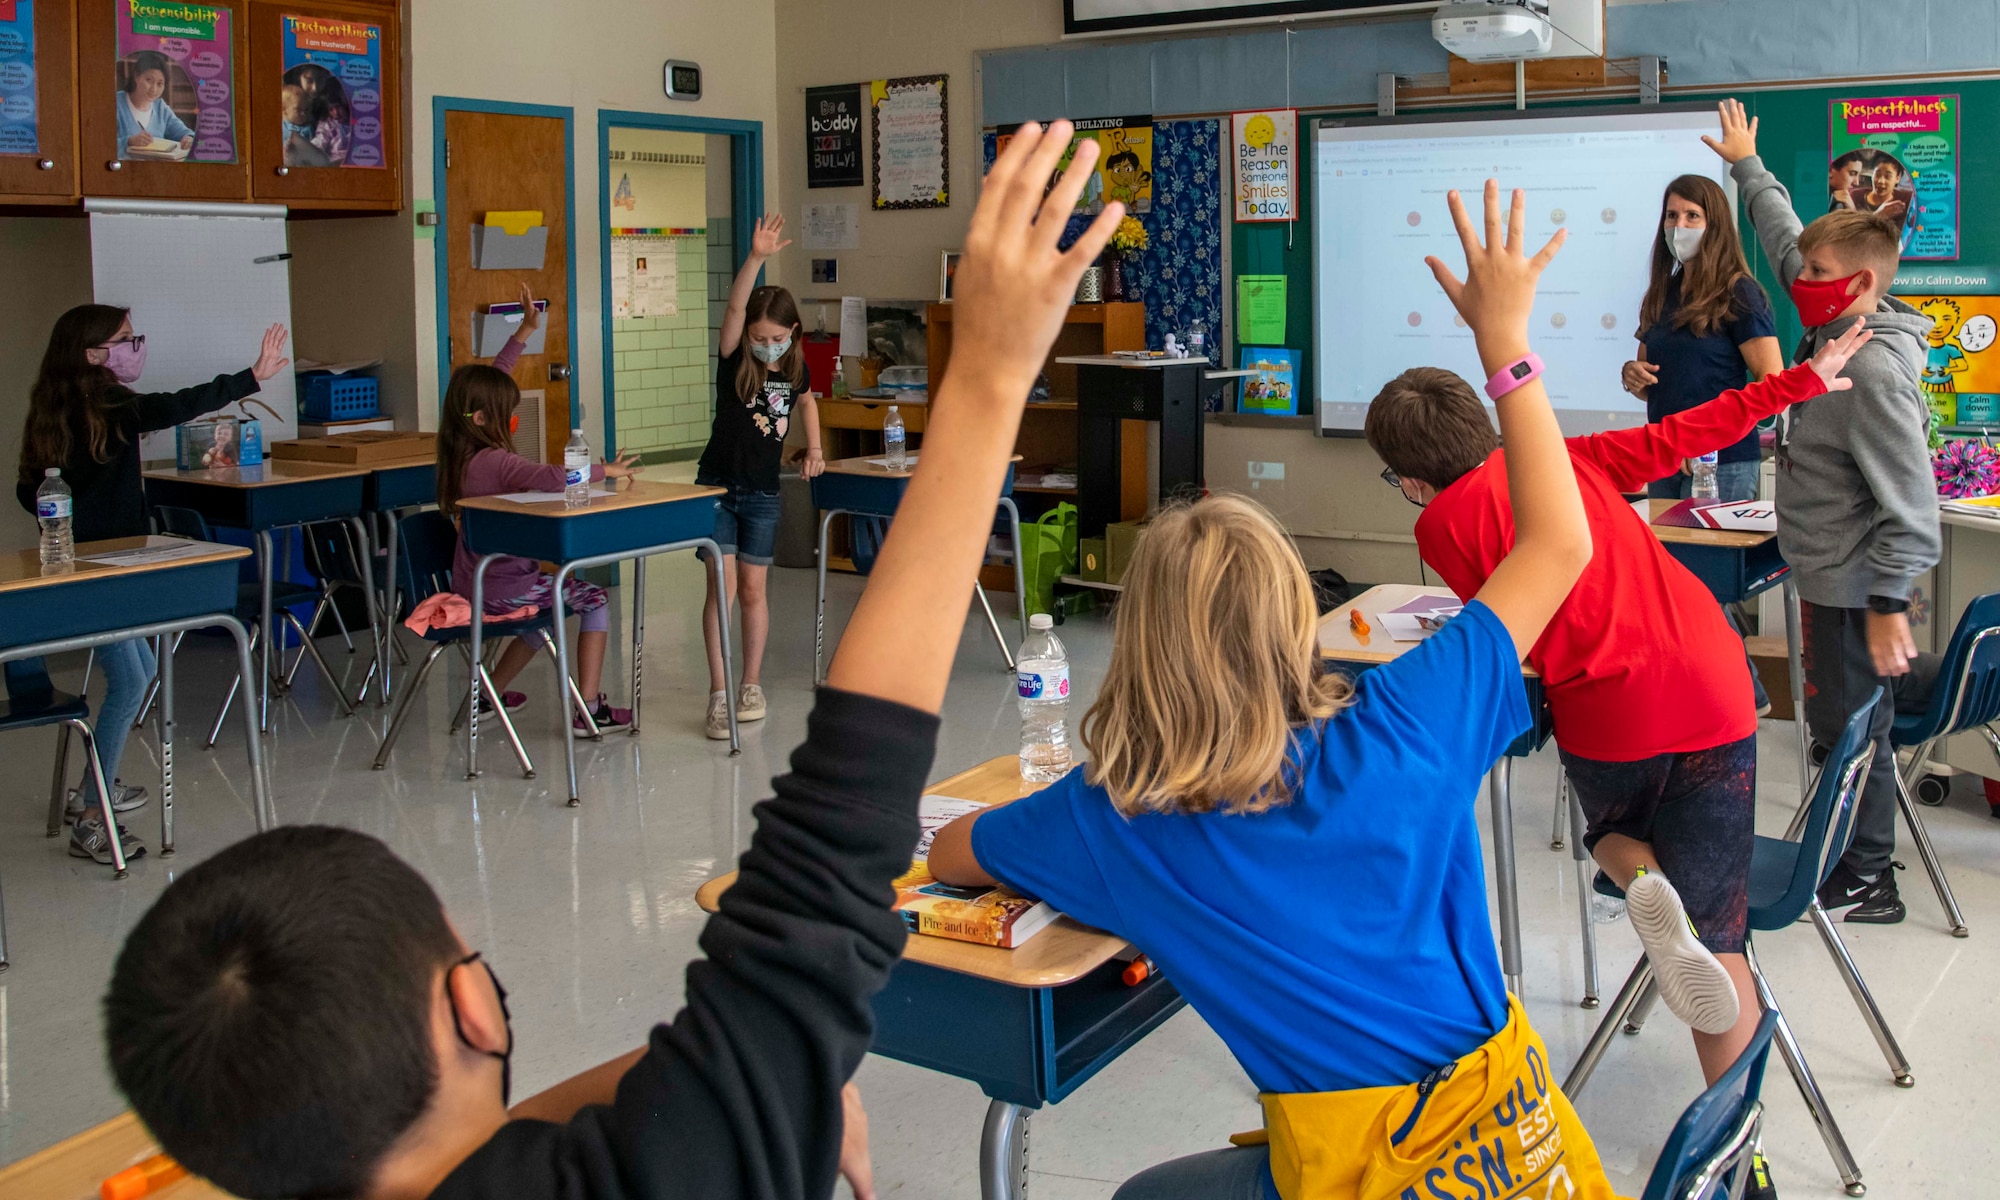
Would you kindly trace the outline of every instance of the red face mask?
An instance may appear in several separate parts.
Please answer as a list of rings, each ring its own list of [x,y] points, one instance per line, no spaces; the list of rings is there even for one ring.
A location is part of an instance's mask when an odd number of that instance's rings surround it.
[[[520,419],[518,413],[510,414],[509,425],[510,435],[518,432],[520,424]]]
[[[1799,277],[1791,286],[1790,294],[1806,328],[1814,328],[1826,324],[1839,317],[1854,301],[1855,297],[1847,291],[1858,276],[1857,272],[1839,280],[1811,281]]]

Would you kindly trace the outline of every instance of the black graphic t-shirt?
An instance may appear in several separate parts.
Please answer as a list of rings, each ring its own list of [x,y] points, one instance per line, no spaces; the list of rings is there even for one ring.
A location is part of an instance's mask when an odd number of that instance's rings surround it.
[[[800,377],[792,380],[770,369],[762,386],[747,405],[738,394],[736,380],[748,344],[744,342],[733,355],[719,359],[716,380],[716,404],[710,439],[698,463],[698,478],[749,491],[774,492],[778,490],[783,446],[795,404],[810,387],[802,369]]]

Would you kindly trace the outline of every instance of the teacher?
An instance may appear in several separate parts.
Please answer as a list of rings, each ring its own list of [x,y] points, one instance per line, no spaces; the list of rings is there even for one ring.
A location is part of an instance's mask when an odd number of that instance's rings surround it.
[[[1640,311],[1638,357],[1623,366],[1624,389],[1647,403],[1648,420],[1655,423],[1785,368],[1769,299],[1748,268],[1733,216],[1721,187],[1707,176],[1683,175],[1668,185],[1652,253],[1651,280]],[[1757,498],[1760,456],[1759,435],[1754,430],[1739,442],[1720,451],[1717,479],[1720,500],[1733,502]],[[1651,497],[1677,499],[1691,496],[1691,463],[1679,473],[1649,485]]]

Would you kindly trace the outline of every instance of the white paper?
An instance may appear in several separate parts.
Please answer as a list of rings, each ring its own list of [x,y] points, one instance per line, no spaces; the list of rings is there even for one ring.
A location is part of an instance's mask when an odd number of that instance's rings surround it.
[[[850,203],[815,203],[805,206],[804,246],[808,249],[829,250],[859,249],[858,207]]]
[[[561,502],[564,497],[563,491],[549,492],[538,492],[531,491],[498,495],[494,498],[515,503],[528,504],[554,502]],[[589,494],[593,499],[612,496],[613,492],[593,485]]]
[[[989,806],[985,804],[941,795],[924,795],[920,800],[919,810],[920,836],[912,857],[926,860],[936,832],[956,818]]]
[[[338,375],[380,366],[384,360],[378,358],[327,363],[323,363],[300,357],[294,364],[294,373],[303,373],[313,371],[323,371],[331,374]]]
[[[648,318],[678,315],[678,256],[677,239],[668,236],[620,235],[614,237],[613,276],[614,317]],[[622,274],[624,304],[620,304]]]
[[[864,297],[842,296],[841,301],[840,338],[839,354],[843,357],[864,357],[868,356],[866,302]]]
[[[886,457],[872,458],[865,460],[868,464],[885,468],[889,468],[889,463]],[[919,455],[915,453],[908,453],[906,457],[906,467],[912,469],[917,465]]]
[[[157,564],[206,555],[215,549],[211,544],[190,541],[164,545],[157,545],[83,556],[83,561],[111,566],[124,567]]]
[[[1436,628],[1462,611],[1460,607],[1440,608],[1422,612],[1383,612],[1377,614],[1377,619],[1390,634],[1393,641],[1406,642],[1420,641],[1429,636]]]
[[[1724,503],[1692,510],[1695,517],[1709,528],[1728,531],[1761,532],[1777,532],[1775,504],[1767,501],[1748,501],[1737,503]]]

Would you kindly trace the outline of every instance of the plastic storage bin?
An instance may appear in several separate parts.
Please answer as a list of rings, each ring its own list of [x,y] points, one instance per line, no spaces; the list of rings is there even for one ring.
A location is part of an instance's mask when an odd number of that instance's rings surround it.
[[[305,419],[322,422],[376,417],[379,412],[379,384],[376,378],[367,376],[320,374],[306,374],[298,377],[300,413]]]

